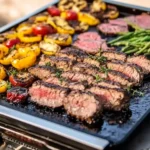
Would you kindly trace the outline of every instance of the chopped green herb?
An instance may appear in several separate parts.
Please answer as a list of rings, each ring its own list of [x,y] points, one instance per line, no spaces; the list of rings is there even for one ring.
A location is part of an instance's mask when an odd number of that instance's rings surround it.
[[[107,58],[103,56],[97,56],[89,55],[90,58],[95,60],[101,63],[103,63],[107,61]]]
[[[15,45],[8,50],[12,51],[16,49],[16,46]]]
[[[16,75],[18,73],[17,70],[13,69],[9,71],[8,74],[11,75]]]
[[[47,66],[51,66],[51,64],[52,63],[48,62],[44,65]]]
[[[131,89],[131,87],[127,87],[126,89],[128,93],[129,92],[132,96],[136,96],[137,95],[142,97],[143,95],[144,97],[144,92],[138,91],[140,90]]]
[[[8,90],[11,89],[12,86],[10,82],[8,80],[7,83],[7,88]]]
[[[97,73],[94,77],[95,77],[97,83],[103,80]]]
[[[100,69],[100,71],[106,74],[107,75],[109,74],[107,73],[111,70],[110,69],[103,66],[101,66]]]

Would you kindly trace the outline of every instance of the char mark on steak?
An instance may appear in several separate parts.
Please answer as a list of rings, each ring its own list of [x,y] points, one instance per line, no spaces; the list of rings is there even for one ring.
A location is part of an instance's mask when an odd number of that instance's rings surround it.
[[[89,93],[78,91],[73,91],[65,98],[64,103],[64,107],[68,114],[75,117],[80,120],[85,121],[89,124],[91,124],[95,122],[95,118],[99,117],[101,114],[103,107],[101,103],[96,96],[88,92]]]
[[[97,86],[93,86],[90,88],[86,90],[89,91],[94,94],[95,94],[99,97],[99,101],[103,103],[105,109],[119,111],[122,109],[127,107],[128,105],[128,101],[129,99],[124,91],[119,89],[112,89],[104,87]]]
[[[53,75],[55,75],[56,69],[56,68],[49,66],[40,66],[36,65],[38,66],[30,67],[28,70],[29,72],[36,77],[43,80],[48,78]]]
[[[63,106],[63,101],[69,93],[71,91],[67,88],[61,87],[57,85],[51,84],[41,81],[37,81],[31,86],[33,87],[29,88],[29,94],[31,97],[31,101],[32,101],[42,106],[46,106],[48,107],[55,108]]]
[[[127,56],[123,53],[115,51],[106,51],[102,53],[101,56],[103,56],[107,58],[107,60],[118,60],[124,62],[126,61]]]
[[[129,57],[127,58],[127,62],[133,64],[137,65],[142,68],[143,73],[146,74],[150,73],[150,60],[149,60],[144,56],[132,56],[134,57]]]
[[[53,66],[58,68],[59,69],[64,69],[62,70],[66,71],[70,70],[73,64],[75,64],[75,61],[72,60],[67,57],[58,57],[52,56],[42,55],[40,60],[39,65],[46,65],[48,62],[50,66]]]
[[[87,83],[72,82],[72,81],[64,79],[60,79],[54,76],[52,77],[52,76],[47,79],[45,80],[44,81],[51,84],[55,84],[63,87],[69,88],[75,90],[85,90],[85,89],[87,85]]]
[[[120,61],[115,61],[111,62],[107,62],[107,66],[109,69],[117,71],[122,73],[129,77],[134,83],[135,85],[139,85],[141,82],[143,78],[143,74],[141,73],[140,68],[137,68],[136,66],[126,63],[124,63]]]

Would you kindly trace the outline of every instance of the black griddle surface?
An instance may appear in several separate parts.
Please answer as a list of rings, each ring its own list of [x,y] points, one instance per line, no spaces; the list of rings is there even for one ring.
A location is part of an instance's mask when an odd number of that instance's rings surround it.
[[[131,97],[129,110],[125,110],[121,112],[104,112],[103,117],[98,119],[100,120],[95,124],[91,125],[90,126],[71,117],[67,115],[63,108],[57,109],[58,110],[53,110],[49,108],[39,106],[33,103],[29,100],[24,104],[11,104],[9,103],[5,100],[0,100],[0,105],[2,105],[22,112],[48,120],[68,127],[77,130],[100,137],[104,138],[108,140],[113,144],[118,144],[124,141],[132,132],[145,118],[150,112],[150,77],[148,76],[143,83],[141,87],[137,89],[143,92],[144,92],[144,96],[141,97],[137,96]],[[126,12],[130,10],[131,9],[121,8],[122,13],[121,17],[129,15],[130,14]],[[90,28],[90,31],[95,31],[95,26],[94,28]],[[110,40],[116,37],[109,37],[106,39]],[[107,37],[102,35],[103,39]],[[77,34],[76,36],[75,34],[74,39],[75,41]],[[133,11],[130,12],[133,13]]]

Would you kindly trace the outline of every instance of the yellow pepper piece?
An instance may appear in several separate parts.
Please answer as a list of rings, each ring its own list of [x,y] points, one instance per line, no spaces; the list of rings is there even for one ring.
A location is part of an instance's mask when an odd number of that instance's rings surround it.
[[[21,32],[25,34],[28,34],[32,33],[32,28],[31,24],[27,23],[23,23],[19,25],[16,30],[18,31],[16,32]]]
[[[12,61],[12,66],[17,69],[20,70],[28,68],[34,65],[36,61],[36,54],[33,52],[28,52],[26,56],[24,57],[19,58]]]
[[[62,48],[60,46],[54,43],[50,43],[42,41],[41,43],[40,41],[40,46],[42,53],[46,54],[47,55],[54,55]]]
[[[18,58],[20,56],[17,50],[14,50],[10,52],[7,56],[0,60],[0,63],[4,65],[10,65],[13,60]]]
[[[87,25],[94,26],[100,23],[100,21],[93,16],[87,13],[83,13],[79,12],[78,15],[78,19],[81,23],[82,22],[89,24]]]
[[[6,77],[6,73],[5,69],[1,64],[0,67],[0,79],[2,80]]]
[[[3,34],[5,38],[10,39],[16,39],[17,37],[17,33],[14,31],[9,31]]]
[[[118,18],[119,14],[119,12],[117,11],[111,11],[109,14],[109,19],[114,19]]]
[[[47,21],[47,23],[51,25],[52,27],[56,29],[58,33],[70,34],[74,34],[75,32],[75,30],[71,27],[69,26],[68,22],[64,19],[60,17],[52,17],[54,18],[50,17],[49,17]]]
[[[38,45],[32,45],[29,47],[19,48],[18,51],[21,57],[25,57],[26,56],[28,52],[33,51],[36,55],[36,56],[40,55],[40,49]]]
[[[37,16],[36,15],[35,22],[46,22],[48,18],[48,16]]]
[[[0,44],[0,59],[1,59],[6,55],[7,55],[9,51],[8,47],[4,46],[6,45]]]
[[[18,34],[18,38],[19,38],[21,42],[30,43],[38,42],[42,40],[42,37],[40,35],[34,36],[25,36],[32,33],[32,30],[30,29],[28,30],[27,30],[24,32],[19,32]]]
[[[0,93],[2,93],[6,92],[7,88],[7,82],[3,80],[0,80]]]
[[[57,34],[47,35],[45,36],[44,39],[45,42],[49,42],[52,43],[53,42],[61,46],[66,46],[71,45],[72,41],[72,37],[68,34],[63,34],[55,33]]]

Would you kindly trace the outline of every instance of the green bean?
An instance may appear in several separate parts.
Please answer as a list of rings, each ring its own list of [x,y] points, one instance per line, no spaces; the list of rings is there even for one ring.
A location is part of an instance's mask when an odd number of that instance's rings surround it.
[[[124,53],[129,54],[136,52],[137,51],[136,47],[135,49],[129,50]]]
[[[139,55],[139,54],[143,53],[145,49],[146,49],[150,46],[150,42],[148,43],[142,48],[137,52],[135,54]]]

